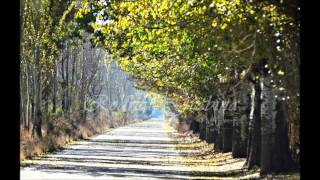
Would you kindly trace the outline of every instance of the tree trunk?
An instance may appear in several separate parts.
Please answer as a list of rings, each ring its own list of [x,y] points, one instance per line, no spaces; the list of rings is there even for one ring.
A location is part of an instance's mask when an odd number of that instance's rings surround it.
[[[66,108],[65,105],[65,97],[66,99],[65,95],[66,97],[65,90],[65,86],[66,88],[65,82],[64,67],[64,63],[65,59],[64,55],[62,55],[61,66],[61,70],[62,82],[61,86],[62,90],[62,98],[61,103],[62,109],[64,112]]]
[[[86,76],[87,78],[86,65],[86,60],[87,60],[85,52],[86,49],[83,49],[82,52],[82,63],[80,65],[81,82],[80,86],[80,108],[79,106],[80,111],[80,115],[83,122],[86,120],[86,89],[87,83]]]
[[[38,44],[36,47],[35,53],[35,57],[36,77],[36,81],[34,82],[35,86],[35,93],[36,97],[35,104],[35,119],[34,126],[33,130],[39,138],[42,138],[42,133],[41,128],[42,124],[42,120],[41,101],[41,74],[40,55],[40,49]]]
[[[30,67],[27,62],[26,66],[26,70],[27,74],[26,72],[27,76],[28,74],[26,82],[27,86],[26,95],[27,93],[27,100],[26,105],[27,103],[26,112],[27,127],[28,133],[30,130],[31,123],[32,117],[31,119],[30,114],[33,114],[29,112],[31,111],[30,105],[31,107],[30,99],[31,93],[29,93],[33,91],[28,90],[31,88],[29,84],[30,84],[29,73],[31,73],[30,68]]]
[[[261,119],[261,94],[260,83],[259,81],[252,85],[251,105],[251,109],[249,127],[249,136],[248,140],[247,157],[245,165],[248,169],[252,169],[255,166],[260,166],[261,143],[261,125],[260,127]]]
[[[31,109],[30,107],[31,105],[29,101],[30,97],[30,95],[28,95],[28,100],[27,109],[27,113],[26,118],[27,116],[27,129],[29,133],[30,131],[31,123],[31,119],[30,115]]]
[[[45,122],[43,123],[48,124],[49,118],[49,90],[47,86],[46,89],[44,93],[45,94],[44,97],[45,104],[44,107],[44,111],[43,115],[44,113],[44,118],[43,118]]]
[[[23,96],[24,98],[23,92],[26,92],[23,89],[23,83],[22,85],[23,79],[22,81],[22,76],[20,73],[20,79],[19,77],[20,81],[20,115],[21,113],[20,118],[20,126],[24,128],[26,127],[25,116],[22,114],[25,114],[24,99]]]
[[[68,53],[70,53],[69,50],[69,46],[67,43],[67,51],[66,66],[66,72],[65,70],[66,74],[65,87],[65,106],[66,112],[69,112],[69,57],[72,56]]]
[[[34,67],[32,73],[33,73],[32,78],[33,85],[32,88],[32,98],[31,107],[31,111],[32,127],[33,125],[34,127],[35,119],[35,98],[36,100],[35,96],[36,98],[35,92],[36,92],[35,88],[36,90],[35,73],[36,73]],[[35,128],[33,127],[32,128],[32,134],[34,133],[33,129]],[[31,128],[30,126],[29,128]]]
[[[270,84],[271,79],[268,75],[262,79],[261,84],[261,95],[262,99],[261,110],[261,174],[266,174],[271,172],[272,170],[272,150],[274,145],[273,142],[274,129],[273,120],[273,111],[275,103],[275,100],[272,88]]]
[[[214,150],[217,152],[222,152],[223,148],[222,131],[222,125],[224,117],[224,112],[223,108],[224,104],[223,100],[218,100],[218,106],[216,106],[216,112],[214,114],[216,115],[215,118],[216,132],[215,130],[216,138],[214,140]]]
[[[207,121],[208,121],[207,123],[206,138],[207,143],[212,143],[214,142],[213,137],[214,139],[214,127],[215,129],[214,124],[214,115],[213,108],[209,108],[209,110],[207,112]]]
[[[191,121],[190,128],[193,132],[194,133],[199,133],[200,132],[199,128],[199,124],[194,118],[193,116],[193,119]]]
[[[207,126],[206,121],[205,112],[201,112],[201,116],[200,127],[200,134],[199,136],[201,140],[205,140],[206,136],[206,124]]]
[[[52,89],[53,93],[52,91],[52,113],[55,113],[56,111],[56,102],[57,86],[57,69],[55,68],[53,81],[52,84],[53,88]]]
[[[243,94],[243,89],[239,89],[239,97],[237,96],[235,96],[235,100],[236,102],[239,98],[239,103],[237,103],[235,113],[234,111],[233,120],[232,139],[232,157],[234,158],[238,158],[243,156],[243,144],[241,136],[242,131],[241,130],[241,125],[242,121],[246,115],[244,111],[243,110],[246,104],[243,101],[241,97],[244,93]]]
[[[289,147],[288,128],[288,120],[286,102],[281,100],[277,100],[276,110],[277,112],[275,118],[276,127],[275,131],[274,144],[274,148],[272,154],[272,171],[275,172],[280,172],[296,170],[297,167],[292,159]]]
[[[26,108],[25,113],[26,127],[28,130],[29,132],[29,120],[30,122],[29,117],[29,102],[30,104],[29,99],[30,99],[29,92],[29,74],[27,66],[26,68]]]
[[[232,134],[233,128],[232,111],[231,113],[228,109],[227,111],[225,111],[222,129],[222,147],[223,145],[222,150],[224,152],[228,152],[232,151]]]
[[[76,64],[75,65],[76,61],[76,57],[74,54],[73,58],[72,69],[71,82],[71,86],[70,84],[71,89],[69,97],[69,106],[72,107],[73,99],[72,99],[74,96],[74,89],[73,91],[74,87],[74,81],[75,77],[73,76],[75,76]]]
[[[212,143],[216,144],[217,142],[218,132],[217,121],[219,101],[215,100],[215,102],[214,100],[212,106],[211,111],[212,109],[211,114],[212,112],[210,119],[210,123],[211,127],[210,128],[210,132],[212,139]]]
[[[250,93],[249,91],[250,89],[247,84],[243,84],[240,86],[239,93],[239,97],[235,97],[239,99],[239,103],[236,104],[236,110],[233,120],[234,118],[233,127],[233,137],[232,144],[233,142],[232,151],[232,156],[235,158],[245,157],[247,154],[248,133],[248,127],[250,112]]]

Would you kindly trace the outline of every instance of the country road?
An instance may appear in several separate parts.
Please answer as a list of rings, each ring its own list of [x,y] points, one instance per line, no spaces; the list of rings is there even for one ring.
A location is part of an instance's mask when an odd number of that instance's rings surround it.
[[[74,144],[67,147],[62,151],[45,155],[33,160],[27,165],[20,168],[20,174],[21,180],[34,179],[42,179],[46,180],[53,179],[107,179],[188,179],[188,172],[180,165],[176,159],[180,157],[179,151],[175,149],[176,143],[169,136],[169,131],[165,129],[164,121],[152,120],[141,122],[112,130],[108,132],[93,137],[85,141],[79,141]]]

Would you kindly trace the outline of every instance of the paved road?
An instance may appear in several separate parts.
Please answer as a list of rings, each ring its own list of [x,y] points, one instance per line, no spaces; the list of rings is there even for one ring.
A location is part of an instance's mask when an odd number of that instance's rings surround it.
[[[35,164],[20,168],[20,172],[21,180],[32,179],[75,179],[79,180],[84,179],[88,180],[91,179],[188,179],[188,172],[180,165],[176,159],[180,157],[179,153],[175,148],[176,143],[170,139],[169,134],[171,132],[166,131],[162,121],[150,120],[118,128],[94,137],[87,141],[80,141],[76,144],[68,147],[62,151],[42,156],[31,162]]]

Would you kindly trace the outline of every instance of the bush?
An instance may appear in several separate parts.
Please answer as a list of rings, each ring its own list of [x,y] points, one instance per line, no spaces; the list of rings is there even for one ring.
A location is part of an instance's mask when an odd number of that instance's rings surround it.
[[[113,112],[112,117],[115,123],[114,125],[117,127],[118,126],[125,125],[127,122],[127,113],[125,112]]]
[[[43,136],[41,140],[35,137],[32,137],[30,132],[22,128],[20,132],[20,160],[29,159],[35,156],[41,155],[46,152],[51,152],[58,149],[62,148],[66,144],[73,140],[86,139],[95,134],[103,132],[111,127],[117,127],[125,124],[127,120],[127,112],[117,112],[113,113],[113,117],[110,114],[104,107],[97,112],[98,113],[95,119],[88,119],[85,121],[82,120],[79,113],[73,113],[68,115],[69,119],[62,116],[53,118],[48,122],[46,127],[47,131]],[[111,118],[114,118],[115,124],[110,121]]]
[[[22,130],[21,132],[20,130],[20,160],[29,159],[33,157],[33,156],[37,156],[41,154],[42,153],[43,145],[40,139],[33,137],[32,136],[30,132],[26,130]]]

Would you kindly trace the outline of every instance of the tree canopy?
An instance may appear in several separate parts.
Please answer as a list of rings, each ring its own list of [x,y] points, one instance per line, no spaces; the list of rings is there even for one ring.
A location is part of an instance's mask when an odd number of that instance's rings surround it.
[[[99,1],[86,0],[82,4],[82,8],[76,13],[76,19],[94,32],[95,36],[95,42],[106,47],[119,62],[122,68],[140,79],[138,83],[143,88],[167,94],[179,106],[182,111],[200,107],[210,96],[216,95],[218,91],[226,91],[230,83],[243,80],[252,72],[252,66],[262,59],[267,59],[270,73],[276,79],[275,83],[279,88],[283,86],[284,76],[299,67],[298,41],[299,35],[299,19],[296,14],[289,11],[293,2],[274,1],[206,0],[195,1],[169,0],[107,1],[103,0]],[[290,94],[296,96],[298,88],[290,88],[295,92]],[[260,74],[253,74],[254,78],[258,79]],[[292,12],[299,12],[298,8]],[[293,64],[289,69],[288,64]]]

